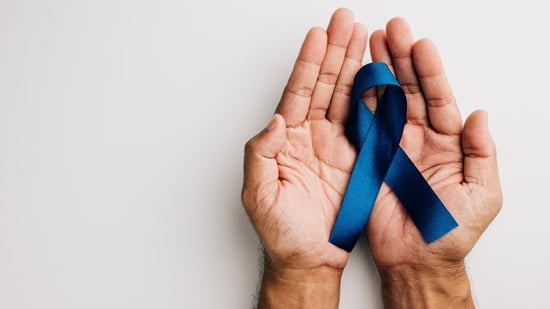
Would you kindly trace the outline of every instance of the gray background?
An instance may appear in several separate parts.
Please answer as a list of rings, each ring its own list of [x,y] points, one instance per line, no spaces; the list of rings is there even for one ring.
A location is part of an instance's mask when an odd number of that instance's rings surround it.
[[[239,0],[235,1],[25,0],[0,0],[0,308],[246,308],[251,304],[257,281],[257,239],[240,205],[242,151],[245,141],[269,121],[304,35],[310,26],[325,26],[334,8],[347,5],[371,31],[384,26],[390,16],[406,16],[417,37],[431,37],[440,49],[463,116],[478,108],[486,109],[498,148],[505,205],[467,260],[475,297],[480,308],[549,308],[548,287],[550,251],[547,220],[550,213],[547,202],[550,146],[547,138],[549,119],[548,96],[550,1],[445,1],[427,0],[341,1],[285,0],[275,1]],[[381,308],[378,279],[364,239],[353,252],[343,277],[341,308]]]

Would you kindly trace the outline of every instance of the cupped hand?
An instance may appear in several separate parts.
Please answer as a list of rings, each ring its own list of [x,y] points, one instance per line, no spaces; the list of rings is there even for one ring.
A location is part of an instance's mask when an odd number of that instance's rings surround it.
[[[373,60],[386,62],[396,75],[407,96],[407,121],[400,145],[409,156],[459,224],[459,226],[438,240],[430,244],[426,243],[406,212],[388,186],[383,184],[366,229],[369,245],[378,269],[402,265],[423,266],[428,267],[462,265],[464,258],[499,211],[502,204],[502,196],[499,182],[495,146],[488,131],[487,116],[484,111],[476,111],[469,116],[463,125],[457,105],[443,69],[442,63],[435,47],[431,41],[424,39],[414,42],[407,22],[399,17],[387,23],[386,31],[380,30],[371,35],[370,47]],[[373,109],[376,104],[376,96],[370,96],[366,103]]]
[[[344,134],[344,126],[349,107],[350,94],[354,76],[361,65],[367,39],[366,29],[353,21],[353,15],[349,10],[341,9],[335,12],[326,31],[319,28],[311,29],[305,39],[276,112],[268,127],[250,140],[246,145],[244,168],[245,173],[242,194],[243,204],[264,246],[269,262],[279,268],[300,269],[310,269],[318,267],[329,267],[341,270],[347,262],[348,253],[327,242],[341,204],[356,156],[356,151]]]

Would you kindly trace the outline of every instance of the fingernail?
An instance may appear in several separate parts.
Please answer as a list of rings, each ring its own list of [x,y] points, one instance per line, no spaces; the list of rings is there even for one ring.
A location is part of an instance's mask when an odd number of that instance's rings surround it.
[[[276,118],[277,118],[277,114],[275,114],[272,118],[267,127],[266,128],[267,131],[271,131],[275,129],[277,125]]]

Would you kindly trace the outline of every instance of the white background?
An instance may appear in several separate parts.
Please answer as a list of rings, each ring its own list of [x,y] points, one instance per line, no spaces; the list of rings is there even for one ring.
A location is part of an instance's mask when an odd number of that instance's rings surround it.
[[[497,142],[505,201],[503,210],[478,243],[467,262],[477,303],[480,308],[550,308],[548,293],[550,249],[548,223],[549,127],[548,73],[550,69],[549,2],[541,0],[508,1],[364,0],[335,1],[291,0],[181,1],[79,0],[0,0],[0,308],[249,308],[257,286],[257,239],[240,204],[242,151],[245,141],[268,123],[307,28],[317,25],[325,26],[334,8],[348,6],[371,31],[384,26],[388,18],[399,15],[408,18],[416,37],[430,36],[439,47],[464,117],[478,107],[489,111],[491,129]],[[382,308],[377,275],[364,238],[353,252],[342,282],[341,308]]]

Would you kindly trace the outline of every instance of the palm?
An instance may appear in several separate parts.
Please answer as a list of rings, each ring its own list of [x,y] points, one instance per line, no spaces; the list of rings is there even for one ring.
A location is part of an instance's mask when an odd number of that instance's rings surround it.
[[[387,32],[377,31],[371,38],[371,52],[374,60],[387,62],[392,68],[407,94],[407,122],[401,142],[401,146],[409,156],[448,209],[459,223],[459,227],[428,246],[407,213],[387,185],[383,185],[374,207],[367,229],[367,235],[373,256],[378,266],[391,266],[406,263],[421,264],[434,259],[457,261],[463,259],[475,243],[481,233],[498,212],[501,197],[497,174],[490,174],[490,164],[495,164],[490,137],[484,134],[485,130],[479,127],[481,113],[473,114],[463,128],[461,119],[450,88],[447,82],[438,53],[429,41],[423,40],[414,43],[407,24],[404,20],[394,19],[388,23]]]
[[[476,240],[479,231],[470,230],[475,227],[461,227],[458,233],[451,233],[438,241],[428,251],[428,245],[422,237],[416,227],[389,187],[385,185],[382,189],[375,205],[367,232],[375,260],[381,265],[393,265],[409,262],[417,262],[426,258],[426,253],[431,251],[441,253],[445,259],[462,259],[469,250],[468,246]],[[456,219],[460,222],[475,222],[476,210],[474,201],[470,195],[467,184],[463,183],[463,155],[461,145],[460,136],[448,136],[439,134],[428,127],[411,125],[406,125],[401,145]]]
[[[307,35],[277,110],[276,127],[261,133],[250,141],[249,153],[245,158],[245,183],[243,189],[243,202],[263,242],[268,258],[274,263],[292,263],[286,267],[307,268],[319,266],[329,266],[342,269],[347,261],[348,253],[327,242],[341,204],[357,152],[344,135],[344,127],[349,107],[349,97],[354,75],[361,65],[367,40],[366,28],[353,22],[353,16],[349,10],[338,10],[334,14],[326,31],[314,27]]]
[[[355,150],[343,134],[343,126],[339,124],[334,124],[325,119],[311,121],[307,120],[297,127],[287,129],[287,139],[286,144],[276,158],[279,167],[280,187],[269,216],[278,223],[278,228],[292,232],[284,233],[284,239],[279,238],[277,243],[289,246],[285,250],[277,249],[281,251],[293,252],[296,260],[307,254],[308,262],[313,262],[310,257],[325,259],[321,263],[328,263],[336,266],[345,264],[346,255],[342,254],[341,250],[328,243],[328,238],[340,206],[355,159],[356,154]],[[296,230],[297,225],[302,228]]]
[[[301,208],[292,208],[292,211],[308,210],[303,215],[309,218],[319,218],[324,220],[314,222],[317,226],[322,225],[323,229],[323,235],[330,231],[332,224],[339,209],[356,155],[355,151],[343,134],[343,128],[339,125],[335,125],[325,120],[319,121],[305,121],[300,127],[287,129],[288,143],[276,158],[281,170],[280,176],[282,181],[279,199],[301,200],[303,202]],[[323,212],[318,212],[320,207]]]

